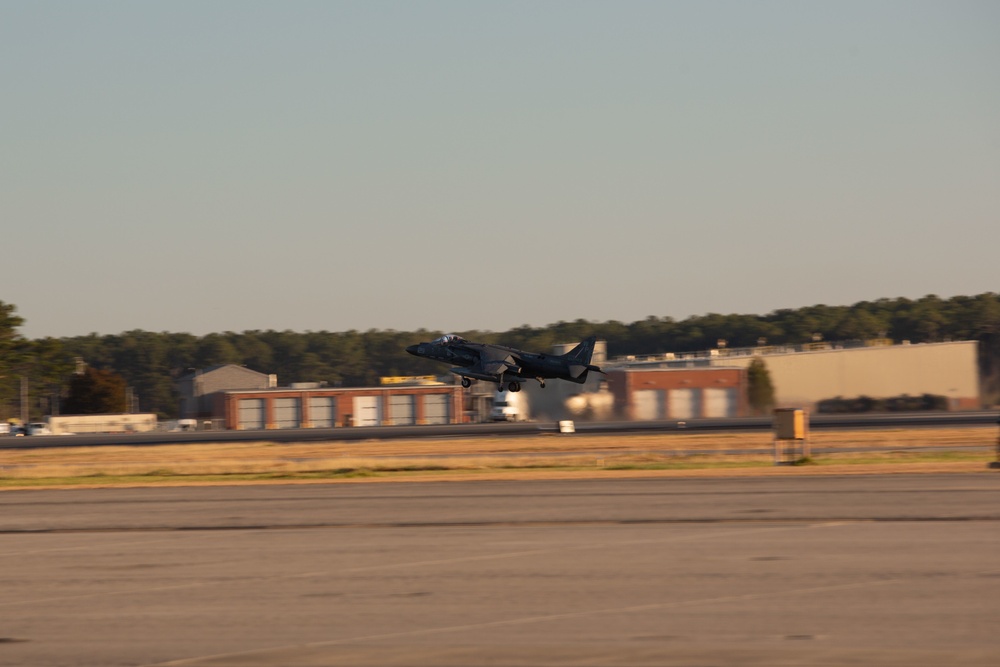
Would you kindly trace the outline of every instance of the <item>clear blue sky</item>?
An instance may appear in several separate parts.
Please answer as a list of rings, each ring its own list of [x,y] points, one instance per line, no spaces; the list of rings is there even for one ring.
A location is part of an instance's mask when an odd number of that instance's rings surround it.
[[[740,313],[933,293],[944,297],[1000,290],[1000,3],[992,1],[571,2],[250,2],[49,2],[0,2],[0,244],[0,300],[17,305],[27,337],[150,331],[415,329],[495,330],[581,318],[596,321]]]

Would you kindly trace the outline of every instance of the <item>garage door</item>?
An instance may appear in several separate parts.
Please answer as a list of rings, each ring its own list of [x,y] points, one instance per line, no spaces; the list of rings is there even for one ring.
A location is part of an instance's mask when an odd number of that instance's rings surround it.
[[[673,389],[669,391],[668,402],[670,419],[691,419],[699,416],[700,412],[698,402],[700,391],[693,389]]]
[[[415,425],[414,395],[391,395],[389,398],[389,417],[391,425]]]
[[[444,394],[432,394],[423,396],[424,406],[424,416],[426,424],[446,424],[450,423],[450,395]]]
[[[263,429],[265,425],[264,399],[239,399],[238,404],[238,423],[237,428],[240,430],[256,430]]]
[[[353,424],[356,426],[378,426],[381,422],[381,404],[379,396],[356,396],[353,400]]]
[[[708,418],[727,418],[736,416],[736,388],[707,388],[703,390],[704,410],[704,416]]]
[[[300,427],[300,399],[296,397],[290,398],[275,398],[273,405],[273,413],[276,428],[283,429]]]
[[[334,397],[309,397],[309,408],[310,422],[314,428],[326,428],[335,426],[336,404]]]
[[[657,420],[665,418],[664,411],[664,390],[637,390],[632,392],[632,407],[633,417],[638,420]]]

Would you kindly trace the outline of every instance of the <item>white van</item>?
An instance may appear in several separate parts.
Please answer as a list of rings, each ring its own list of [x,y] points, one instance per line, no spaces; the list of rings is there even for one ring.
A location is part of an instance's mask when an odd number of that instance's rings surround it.
[[[52,435],[52,431],[49,429],[48,425],[42,422],[36,422],[27,424],[26,433],[28,435]]]
[[[510,392],[505,390],[499,391],[494,395],[490,416],[493,421],[510,421],[514,422],[525,421],[529,419],[527,397],[521,392]]]

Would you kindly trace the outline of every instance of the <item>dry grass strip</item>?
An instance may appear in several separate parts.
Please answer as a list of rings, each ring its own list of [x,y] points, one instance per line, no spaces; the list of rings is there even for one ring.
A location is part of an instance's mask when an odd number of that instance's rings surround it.
[[[888,453],[864,456],[864,462],[836,463],[837,455],[826,455],[823,466],[769,467],[770,456],[758,450],[769,450],[772,444],[770,433],[732,434],[677,433],[620,435],[546,434],[531,436],[277,444],[266,442],[128,447],[119,446],[0,450],[0,479],[5,489],[18,485],[18,481],[77,478],[73,486],[144,485],[143,481],[119,479],[149,476],[148,485],[197,483],[184,477],[269,475],[280,479],[235,480],[231,483],[307,483],[348,481],[343,475],[316,479],[301,479],[315,473],[363,471],[370,475],[349,481],[401,481],[437,479],[567,479],[587,477],[714,476],[852,474],[900,472],[983,471],[987,453],[974,461],[919,461],[908,455],[920,448],[949,446],[994,447],[996,440],[996,427],[967,427],[938,429],[891,429],[875,431],[836,431],[812,433],[810,440],[814,448],[880,447]],[[712,455],[712,450],[728,450],[746,453]],[[113,479],[93,481],[78,479],[101,476]]]

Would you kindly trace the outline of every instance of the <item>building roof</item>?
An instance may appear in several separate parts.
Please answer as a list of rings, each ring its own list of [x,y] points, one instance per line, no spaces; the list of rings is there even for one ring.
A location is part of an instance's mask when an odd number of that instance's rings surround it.
[[[237,364],[219,364],[196,370],[192,373],[185,374],[178,379],[181,380],[196,376],[200,376],[215,372],[222,369],[230,368],[262,376],[263,377],[268,377],[268,374],[259,372]]]

